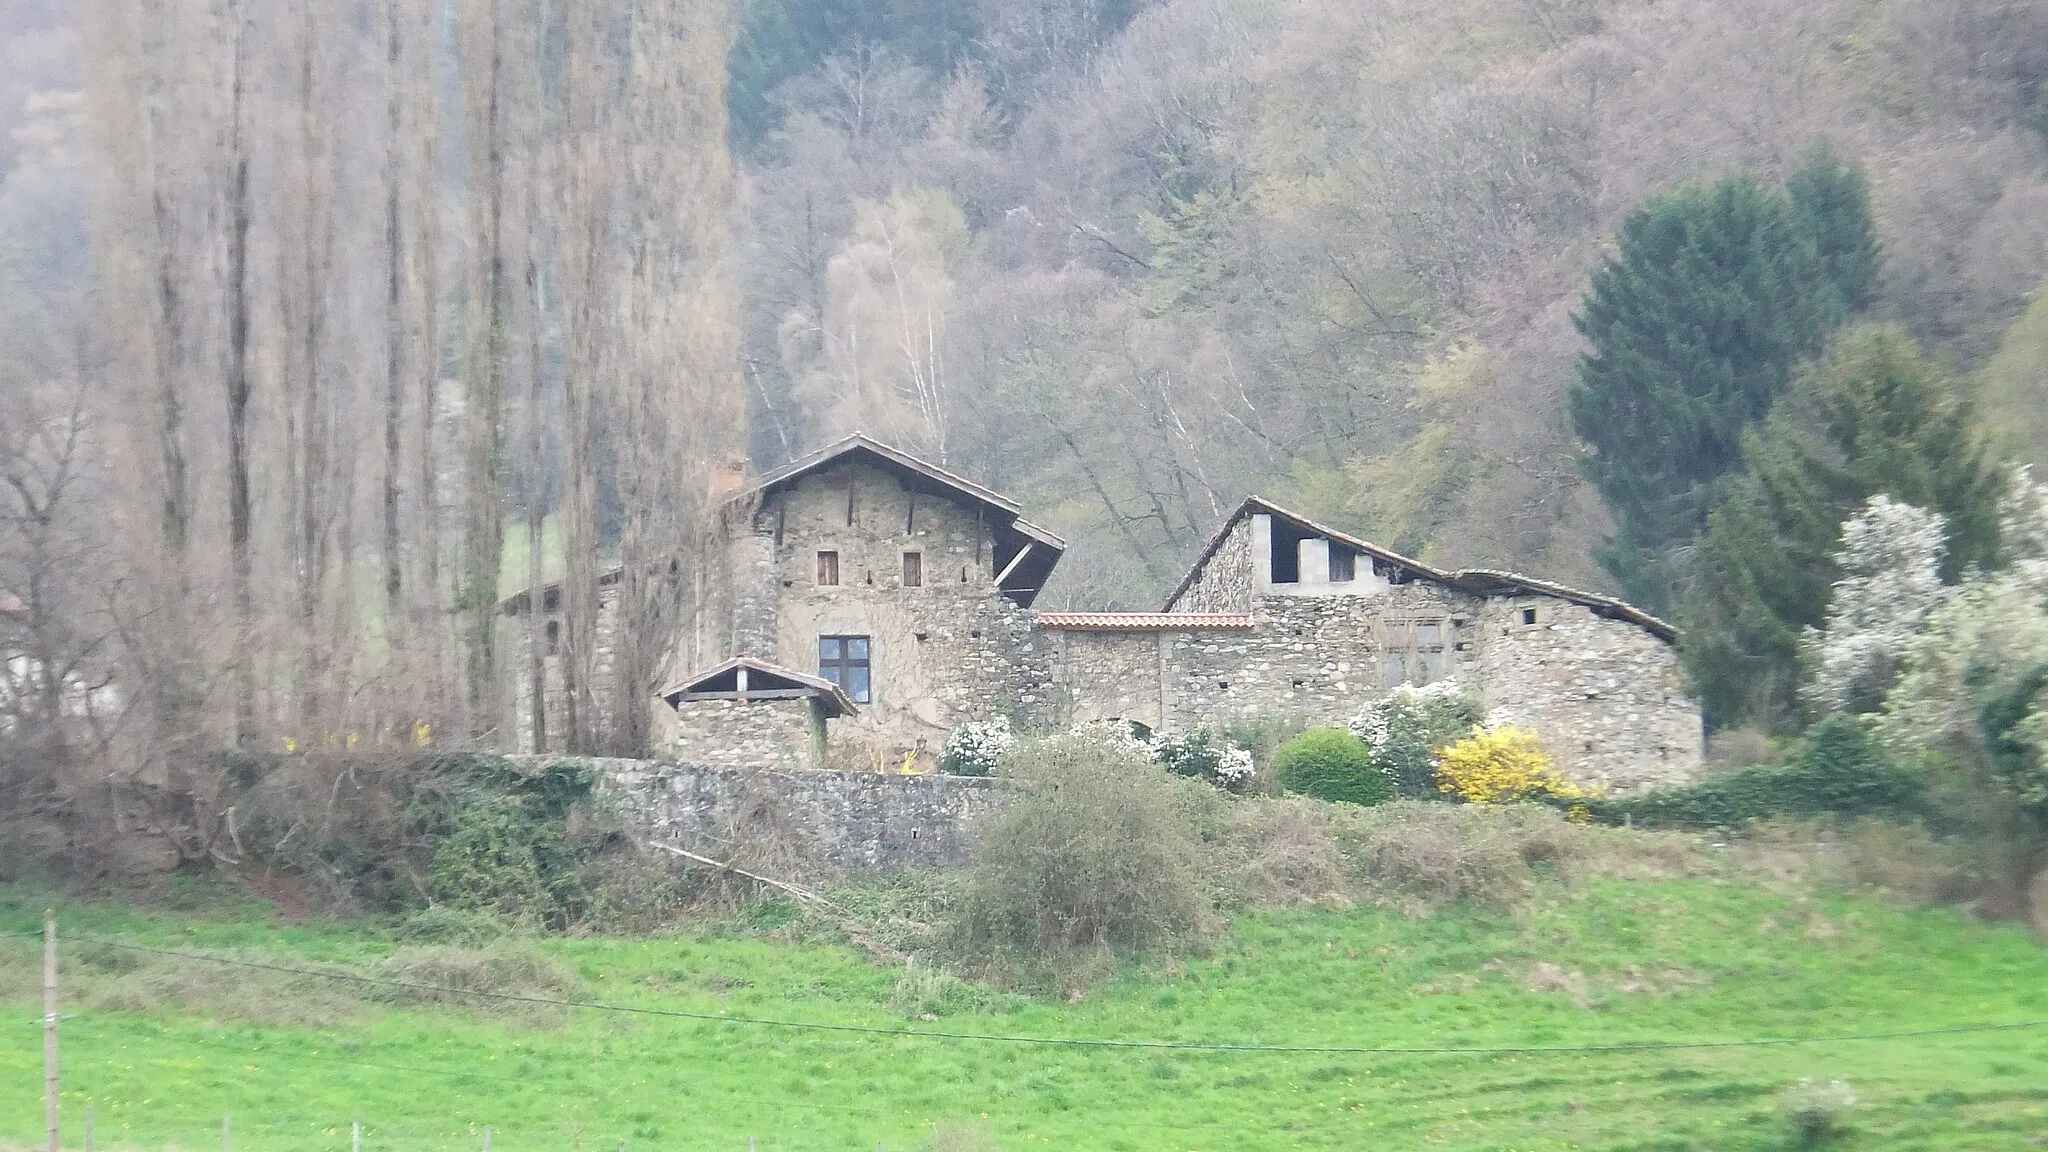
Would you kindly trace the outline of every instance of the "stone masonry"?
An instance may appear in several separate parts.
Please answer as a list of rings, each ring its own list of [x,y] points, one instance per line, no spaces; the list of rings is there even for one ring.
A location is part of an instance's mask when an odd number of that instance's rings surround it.
[[[987,778],[889,775],[864,772],[800,771],[623,760],[597,760],[604,788],[619,801],[643,836],[723,861],[750,839],[796,846],[809,863],[835,868],[888,871],[916,867],[956,866],[965,863],[974,824],[1001,802],[1001,783]]]
[[[1699,709],[1686,693],[1671,626],[1617,600],[1506,572],[1436,569],[1252,497],[1227,518],[1158,613],[1039,612],[1032,606],[1065,545],[1024,519],[1012,500],[858,435],[766,474],[732,496],[728,543],[731,619],[692,634],[728,636],[732,653],[845,697],[822,714],[813,701],[701,689],[670,698],[674,749],[687,761],[787,773],[819,767],[856,770],[798,805],[894,804],[890,773],[933,769],[948,734],[960,723],[1004,714],[1025,729],[1121,718],[1159,732],[1281,721],[1340,725],[1396,685],[1453,680],[1481,695],[1493,721],[1530,727],[1572,778],[1619,794],[1696,779],[1703,751]],[[661,786],[663,812],[723,812],[730,790],[701,771]],[[522,736],[531,730],[526,700],[518,700]]]

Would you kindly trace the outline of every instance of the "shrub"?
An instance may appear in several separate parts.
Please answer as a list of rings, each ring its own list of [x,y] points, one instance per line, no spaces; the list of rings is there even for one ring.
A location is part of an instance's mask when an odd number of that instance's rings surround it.
[[[1005,765],[1018,794],[982,826],[960,899],[950,912],[952,944],[964,955],[1002,974],[1059,980],[1091,954],[1148,952],[1180,946],[1207,934],[1215,924],[1188,786],[1161,772],[1129,743],[1100,732],[1078,731],[1019,744]]]
[[[1740,769],[1687,788],[1661,790],[1625,800],[1596,802],[1589,806],[1600,819],[1677,827],[1734,827],[1747,821],[1782,816],[1909,814],[1920,809],[1926,788],[1921,777],[1891,758],[1860,719],[1839,712],[1810,728],[1789,764]]]
[[[1780,1108],[1791,1127],[1795,1148],[1819,1148],[1846,1134],[1846,1118],[1857,1103],[1852,1087],[1840,1080],[1820,1083],[1810,1079],[1804,1079],[1780,1096]]]
[[[949,735],[940,758],[941,771],[949,775],[966,776],[989,776],[995,774],[1003,757],[1015,746],[1016,738],[1011,722],[1006,716],[999,715],[986,720],[968,721],[955,727]]]
[[[1580,801],[1592,794],[1567,780],[1557,771],[1533,732],[1515,727],[1486,728],[1474,727],[1468,737],[1448,745],[1440,751],[1435,779],[1439,791],[1470,803],[1503,804],[1527,800]]]
[[[1275,774],[1283,790],[1332,801],[1374,806],[1392,799],[1396,790],[1392,776],[1375,765],[1366,743],[1343,728],[1312,729],[1282,744],[1275,754]]]
[[[1434,756],[1437,749],[1461,737],[1485,718],[1477,697],[1451,681],[1441,681],[1420,687],[1401,685],[1384,697],[1375,701],[1351,721],[1348,729],[1366,744],[1375,766],[1390,776],[1401,795],[1417,798],[1439,798],[1434,779]]]
[[[1153,740],[1149,746],[1154,760],[1177,775],[1200,779],[1225,790],[1239,791],[1248,786],[1255,776],[1254,758],[1249,750],[1217,737],[1207,727],[1197,727],[1182,735],[1163,735]]]

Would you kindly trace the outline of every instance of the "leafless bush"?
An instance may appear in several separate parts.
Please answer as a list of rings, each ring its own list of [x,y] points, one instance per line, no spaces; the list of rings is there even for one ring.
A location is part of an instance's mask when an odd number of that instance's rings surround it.
[[[954,947],[994,975],[1031,982],[1058,981],[1109,954],[1154,952],[1196,942],[1216,928],[1191,791],[1210,792],[1205,786],[1172,778],[1124,743],[1105,734],[1080,732],[1020,745],[1006,767],[1018,794],[982,831],[965,889],[952,915]]]

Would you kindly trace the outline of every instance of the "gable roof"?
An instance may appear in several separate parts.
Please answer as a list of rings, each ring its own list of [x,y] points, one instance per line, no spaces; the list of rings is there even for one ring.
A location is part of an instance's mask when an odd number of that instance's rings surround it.
[[[1618,599],[1507,571],[1480,568],[1441,570],[1363,539],[1323,525],[1256,495],[1251,495],[1223,522],[1191,565],[1186,575],[1166,600],[1164,610],[1171,613],[1176,602],[1185,594],[1237,525],[1251,515],[1263,513],[1283,519],[1304,532],[1332,539],[1378,561],[1377,567],[1391,568],[1411,579],[1423,579],[1480,597],[1526,593],[1561,599],[1587,607],[1597,615],[1634,624],[1667,643],[1676,643],[1680,634],[1674,625]]]
[[[662,691],[659,696],[673,708],[691,699],[735,699],[743,702],[799,698],[817,698],[825,704],[828,717],[853,715],[858,709],[839,685],[822,678],[793,670],[757,658],[741,656],[732,658],[692,676]],[[746,672],[746,690],[742,695],[739,682],[741,669]]]
[[[857,432],[767,472],[732,494],[729,506],[755,501],[795,485],[807,476],[850,462],[864,463],[891,474],[913,491],[934,495],[977,509],[996,531],[998,568],[1021,556],[1002,583],[1003,592],[1027,608],[1051,574],[1067,545],[1058,535],[1021,517],[1021,504],[986,487],[897,448]]]

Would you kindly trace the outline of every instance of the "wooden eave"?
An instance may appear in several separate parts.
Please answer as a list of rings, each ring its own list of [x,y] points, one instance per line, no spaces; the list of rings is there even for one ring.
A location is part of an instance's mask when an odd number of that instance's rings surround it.
[[[737,700],[743,702],[814,698],[824,702],[828,718],[856,714],[857,707],[839,686],[828,680],[752,657],[734,657],[690,677],[662,691],[659,696],[673,708],[691,700]],[[744,690],[738,686],[739,672],[746,672]],[[730,676],[735,686],[728,688],[724,683]]]

